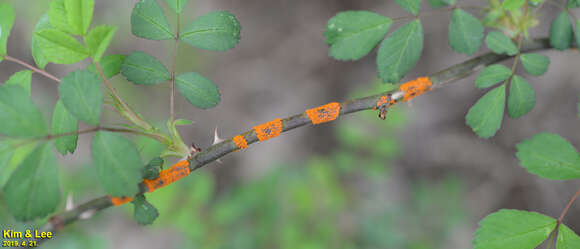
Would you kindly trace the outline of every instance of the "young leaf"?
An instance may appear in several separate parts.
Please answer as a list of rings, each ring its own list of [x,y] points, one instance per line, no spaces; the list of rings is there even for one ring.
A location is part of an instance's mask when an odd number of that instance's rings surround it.
[[[81,35],[85,35],[91,23],[93,15],[94,4],[94,0],[65,0],[65,3],[66,15],[68,19],[69,27],[73,34]]]
[[[7,44],[7,40],[10,34],[12,27],[14,23],[14,9],[10,3],[0,3],[0,61],[2,61],[7,52],[6,48]]]
[[[121,67],[122,64],[126,57],[125,55],[115,54],[113,55],[109,55],[102,57],[101,61],[99,63],[104,74],[108,79],[113,77],[120,73]],[[96,69],[96,68],[93,62],[87,69],[92,72],[98,75],[99,75],[99,73]]]
[[[144,52],[140,51],[135,51],[126,58],[121,66],[121,72],[128,80],[137,84],[142,84],[151,85],[160,83],[167,80],[171,79],[171,75],[162,63],[152,56]]]
[[[421,3],[421,0],[395,0],[396,3],[401,7],[409,12],[414,15],[418,15]]]
[[[571,22],[566,11],[562,11],[555,20],[551,24],[549,40],[550,40],[550,45],[554,48],[561,50],[565,49],[570,48],[573,38],[573,31]]]
[[[160,157],[156,157],[152,159],[151,159],[147,165],[142,169],[142,174],[144,179],[148,179],[151,180],[159,177],[159,173],[161,168],[162,168],[164,162],[162,158]]]
[[[92,153],[95,167],[97,171],[97,175],[103,187],[108,194],[115,197],[132,196],[139,191],[138,184],[141,180],[141,170],[144,164],[142,163],[134,144],[125,137],[116,133],[99,131],[94,135],[92,145]]]
[[[509,210],[503,209],[489,215],[480,222],[473,241],[474,249],[530,249],[535,248],[545,240],[546,240],[556,224],[556,220],[550,217],[538,213],[518,210]]]
[[[505,36],[502,32],[493,31],[488,33],[485,39],[485,42],[489,49],[496,53],[501,54],[505,53],[509,55],[513,55],[517,54],[518,50],[516,45],[512,42],[512,40]]]
[[[68,33],[78,35],[85,35],[91,23],[94,6],[94,0],[52,0],[49,7],[48,15],[50,20],[50,24],[59,30]]]
[[[118,28],[114,26],[103,25],[93,28],[85,38],[85,42],[88,48],[90,54],[94,61],[99,62],[104,52],[105,52],[117,29]]]
[[[575,179],[580,178],[580,164],[579,155],[575,148],[570,143],[560,136],[556,134],[544,133],[540,133],[528,140],[525,140],[516,145],[517,151],[516,155],[520,161],[520,164],[531,173],[550,180],[558,180]]]
[[[438,8],[446,6],[455,5],[456,1],[457,0],[429,0],[428,3],[434,8]]]
[[[48,60],[48,61],[60,64],[71,64],[79,62],[86,58],[89,54],[85,47],[73,37],[61,31],[54,29],[46,29],[35,32],[36,38],[37,36],[38,45],[43,54]]]
[[[508,99],[508,113],[510,117],[514,118],[518,118],[526,114],[533,109],[536,102],[536,95],[534,90],[526,80],[518,75],[513,75],[510,86],[510,91]]]
[[[27,91],[28,95],[29,96],[30,96],[31,90],[31,81],[32,71],[30,70],[22,70],[12,75],[5,83],[7,85],[16,85],[21,87]]]
[[[40,69],[44,69],[47,64],[48,64],[48,60],[41,51],[37,36],[34,34],[32,35],[31,44],[31,52],[34,60],[36,64]],[[53,29],[52,25],[50,24],[48,14],[43,14],[45,15],[42,15],[35,27],[33,31],[35,33],[38,31],[45,29]]]
[[[180,93],[193,105],[199,108],[205,109],[210,108],[215,106],[219,103],[220,99],[220,94],[216,85],[208,79],[195,72],[189,72],[177,76],[175,82]]]
[[[55,210],[59,202],[60,196],[56,157],[48,144],[43,144],[27,157],[24,160],[12,175],[9,180],[3,188],[4,196],[4,200],[8,209],[14,216],[18,220],[26,221],[46,216]]]
[[[389,35],[382,43],[378,51],[377,60],[379,75],[383,82],[396,83],[417,63],[421,55],[423,44],[423,33],[420,21],[416,20],[406,24]]]
[[[480,21],[469,13],[461,9],[455,9],[452,13],[449,28],[449,43],[452,49],[459,53],[464,53],[467,55],[471,55],[477,51],[481,45],[483,37],[483,27]]]
[[[174,125],[179,126],[191,125],[195,122],[194,121],[185,119],[177,119],[174,121]]]
[[[503,84],[491,90],[478,100],[476,104],[471,107],[466,117],[466,122],[476,134],[483,138],[488,138],[493,136],[501,126],[505,105],[505,85]]]
[[[525,2],[525,0],[504,0],[501,5],[503,9],[511,11],[513,11],[522,7]]]
[[[153,223],[155,219],[159,216],[158,210],[150,203],[146,200],[144,195],[137,195],[132,202],[134,205],[134,217],[138,224],[143,225],[149,225]]]
[[[32,102],[29,94],[21,86],[7,85],[2,85],[0,88],[0,134],[8,136],[19,137],[37,137],[47,135],[47,129],[42,115],[40,112]]]
[[[367,11],[345,11],[338,14],[329,20],[324,35],[326,39],[326,43],[330,46],[330,56],[340,60],[357,60],[367,55],[384,37],[392,23],[392,19]]]
[[[556,249],[569,249],[580,248],[580,237],[575,233],[569,227],[564,224],[560,224],[559,227],[558,235],[557,240]]]
[[[90,124],[95,125],[99,124],[102,102],[102,93],[101,84],[102,80],[96,75],[86,70],[77,70],[62,78],[59,88],[59,94],[63,104],[70,113],[78,119]]]
[[[171,31],[164,14],[161,8],[157,2],[157,0],[140,0],[134,7],[131,16],[131,29],[133,34],[138,37],[153,40],[166,40],[174,38],[174,35]]]
[[[486,88],[495,85],[495,84],[505,80],[510,77],[512,73],[510,69],[503,65],[499,64],[496,64],[485,67],[478,76],[475,81],[475,86],[478,88]]]
[[[187,4],[188,0],[166,0],[167,4],[178,14],[181,13]]]
[[[521,54],[520,59],[525,70],[532,75],[536,76],[543,75],[547,70],[549,66],[550,62],[550,60],[546,56],[534,53]]]
[[[52,127],[52,135],[55,135],[78,131],[78,120],[70,113],[68,111],[59,99],[57,102],[53,112]],[[73,154],[77,146],[78,134],[74,134],[69,136],[59,137],[54,140],[54,144],[57,150],[63,155],[69,153]]]
[[[192,46],[207,50],[224,51],[233,48],[238,42],[240,38],[240,33],[241,27],[234,15],[227,11],[215,11],[198,18],[185,29],[180,36],[180,40]]]

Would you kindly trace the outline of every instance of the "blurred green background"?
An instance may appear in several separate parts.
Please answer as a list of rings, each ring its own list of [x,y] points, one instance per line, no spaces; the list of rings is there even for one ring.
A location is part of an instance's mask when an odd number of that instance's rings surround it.
[[[516,143],[541,131],[558,133],[580,146],[576,105],[580,62],[577,54],[548,52],[553,64],[546,75],[532,80],[538,93],[536,108],[522,119],[505,120],[501,130],[494,138],[487,140],[478,139],[464,123],[464,114],[483,92],[474,89],[472,76],[451,87],[429,93],[410,104],[403,104],[389,110],[386,121],[379,120],[376,112],[370,111],[345,116],[332,123],[301,128],[222,158],[223,164],[213,163],[177,183],[146,196],[159,210],[160,216],[154,225],[141,227],[132,218],[132,204],[108,209],[87,220],[83,220],[67,227],[42,247],[53,248],[362,248],[426,249],[471,248],[471,240],[479,219],[500,208],[515,208],[538,211],[556,217],[579,184],[571,182],[551,182],[526,173],[519,165],[514,155]],[[190,0],[181,22],[186,24],[199,16],[214,10],[230,10],[242,23],[242,40],[233,50],[226,52],[206,52],[182,45],[178,49],[177,72],[197,71],[213,80],[221,90],[222,100],[217,107],[209,110],[196,109],[179,96],[176,103],[178,117],[194,120],[194,126],[180,128],[185,140],[204,148],[211,146],[216,126],[221,137],[230,137],[268,120],[301,112],[315,106],[382,91],[387,87],[376,81],[375,53],[357,62],[340,62],[330,58],[322,34],[328,19],[341,10],[366,9],[391,17],[407,16],[393,1],[371,0],[352,1],[266,0]],[[107,53],[127,54],[134,50],[144,50],[168,65],[171,61],[172,42],[148,41],[131,36],[129,20],[131,10],[136,0],[96,0],[93,24],[118,25],[119,29]],[[96,179],[90,156],[91,135],[79,137],[79,147],[73,156],[59,157],[62,197],[59,210],[63,210],[68,196],[77,204],[105,194]],[[468,58],[451,51],[447,43],[448,12],[424,18],[425,46],[421,60],[406,79],[429,74]],[[152,87],[134,86],[118,75],[113,81],[121,96],[148,119],[161,124],[168,116],[169,83]],[[9,55],[32,63],[30,52],[31,32],[38,19],[48,8],[49,1],[10,0],[16,7],[16,22],[8,43]],[[57,96],[56,84],[37,75],[33,75],[32,94],[34,101],[49,121]],[[156,143],[144,138],[134,138],[145,162],[155,156],[163,149]],[[531,32],[531,37],[544,36],[558,9],[546,8],[542,24]],[[3,61],[0,65],[0,83],[23,67]],[[87,63],[71,66],[49,65],[46,70],[61,77]],[[23,149],[0,176],[1,186],[9,174],[30,150]],[[0,226],[26,226],[12,221],[0,197]],[[578,231],[580,215],[576,204],[567,216],[569,226]],[[116,124],[123,122],[118,115],[106,109],[103,123]],[[170,23],[175,24],[175,17],[166,11]],[[482,1],[466,1],[466,4],[483,5]],[[390,30],[394,30],[403,23],[395,23]]]

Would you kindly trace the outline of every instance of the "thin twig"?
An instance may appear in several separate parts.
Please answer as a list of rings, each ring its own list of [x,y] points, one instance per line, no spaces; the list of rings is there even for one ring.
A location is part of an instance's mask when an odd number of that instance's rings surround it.
[[[569,201],[565,208],[564,209],[561,213],[558,219],[558,222],[561,223],[566,214],[573,203],[580,195],[580,187],[575,194],[572,197]]]
[[[437,86],[466,77],[483,66],[495,63],[513,57],[506,55],[500,55],[492,53],[488,53],[463,62],[429,76],[429,79]],[[49,222],[41,230],[55,232],[60,229],[65,225],[73,222],[79,219],[81,215],[86,212],[95,212],[109,207],[113,205],[110,199],[106,196],[93,200],[67,211],[55,215],[51,217]],[[200,168],[226,155],[239,149],[231,138],[213,145],[201,152],[197,153],[194,157],[189,159],[190,163],[189,166],[192,171]],[[352,100],[341,103],[340,115],[371,109],[376,106],[378,100],[387,95],[396,96],[399,90],[395,90]],[[311,125],[312,121],[306,117],[305,113],[300,113],[283,119],[283,132],[307,125]],[[522,48],[525,52],[550,48],[548,38],[531,41]],[[257,136],[253,129],[241,134],[249,145],[258,141]],[[144,185],[140,184],[140,192],[146,191]]]
[[[47,72],[46,71],[33,66],[23,61],[13,57],[7,55],[4,57],[7,61],[11,61],[21,65],[29,69],[46,77],[50,79],[59,83],[61,82],[61,80],[55,76]]]

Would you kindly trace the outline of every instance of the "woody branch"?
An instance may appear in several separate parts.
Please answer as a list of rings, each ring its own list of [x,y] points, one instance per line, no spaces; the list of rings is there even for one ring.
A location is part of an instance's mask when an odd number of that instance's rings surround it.
[[[428,79],[432,85],[429,90],[434,90],[454,81],[464,78],[483,67],[487,65],[499,62],[514,56],[494,54],[490,52],[455,65],[443,70],[428,76]],[[265,139],[259,139],[260,135],[256,133],[256,129],[252,129],[236,136],[209,147],[205,150],[188,159],[189,171],[193,171],[202,167],[230,153],[243,148],[233,139],[240,136],[247,142],[246,146]],[[41,230],[55,232],[61,229],[65,226],[82,218],[90,217],[93,214],[103,209],[113,206],[111,198],[107,196],[103,196],[89,201],[70,210],[52,216],[49,221]],[[406,100],[406,92],[399,89],[361,98],[350,100],[339,104],[340,108],[339,115],[347,114],[372,109],[379,109],[380,113],[391,105]],[[278,120],[281,124],[281,129],[280,133],[288,131],[296,128],[314,123],[306,113],[301,113]],[[549,49],[550,47],[547,37],[523,42],[520,52],[527,52],[545,49]],[[151,192],[147,185],[142,182],[139,186],[140,194],[147,192]]]

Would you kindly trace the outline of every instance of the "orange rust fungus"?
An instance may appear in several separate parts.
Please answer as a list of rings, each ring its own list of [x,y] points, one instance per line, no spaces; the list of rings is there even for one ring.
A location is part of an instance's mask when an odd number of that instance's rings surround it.
[[[233,141],[239,149],[244,149],[248,147],[248,144],[244,137],[240,135],[238,135],[233,138]]]
[[[254,126],[253,128],[256,133],[257,136],[260,141],[264,141],[275,137],[281,134],[281,133],[283,129],[283,124],[282,119],[277,119],[273,120],[260,125]]]
[[[308,117],[312,122],[314,125],[332,121],[336,119],[339,115],[341,107],[339,103],[335,102],[332,102],[325,105],[310,109],[306,110],[306,113]]]
[[[376,104],[373,108],[374,110],[378,109],[383,106],[387,105],[388,106],[395,104],[397,101],[393,99],[392,99],[390,94],[386,95],[384,95],[378,100]]]
[[[152,192],[157,189],[168,185],[190,174],[189,163],[187,160],[182,160],[173,165],[169,168],[161,171],[159,174],[158,178],[151,180],[146,179],[142,182],[148,187],[148,192]]]
[[[119,206],[132,201],[134,199],[131,197],[115,197],[109,196],[110,199],[114,206]]]
[[[404,96],[403,101],[407,101],[426,92],[427,91],[431,90],[432,83],[428,77],[420,77],[415,80],[410,81],[405,83],[400,86],[400,90],[405,92]]]

